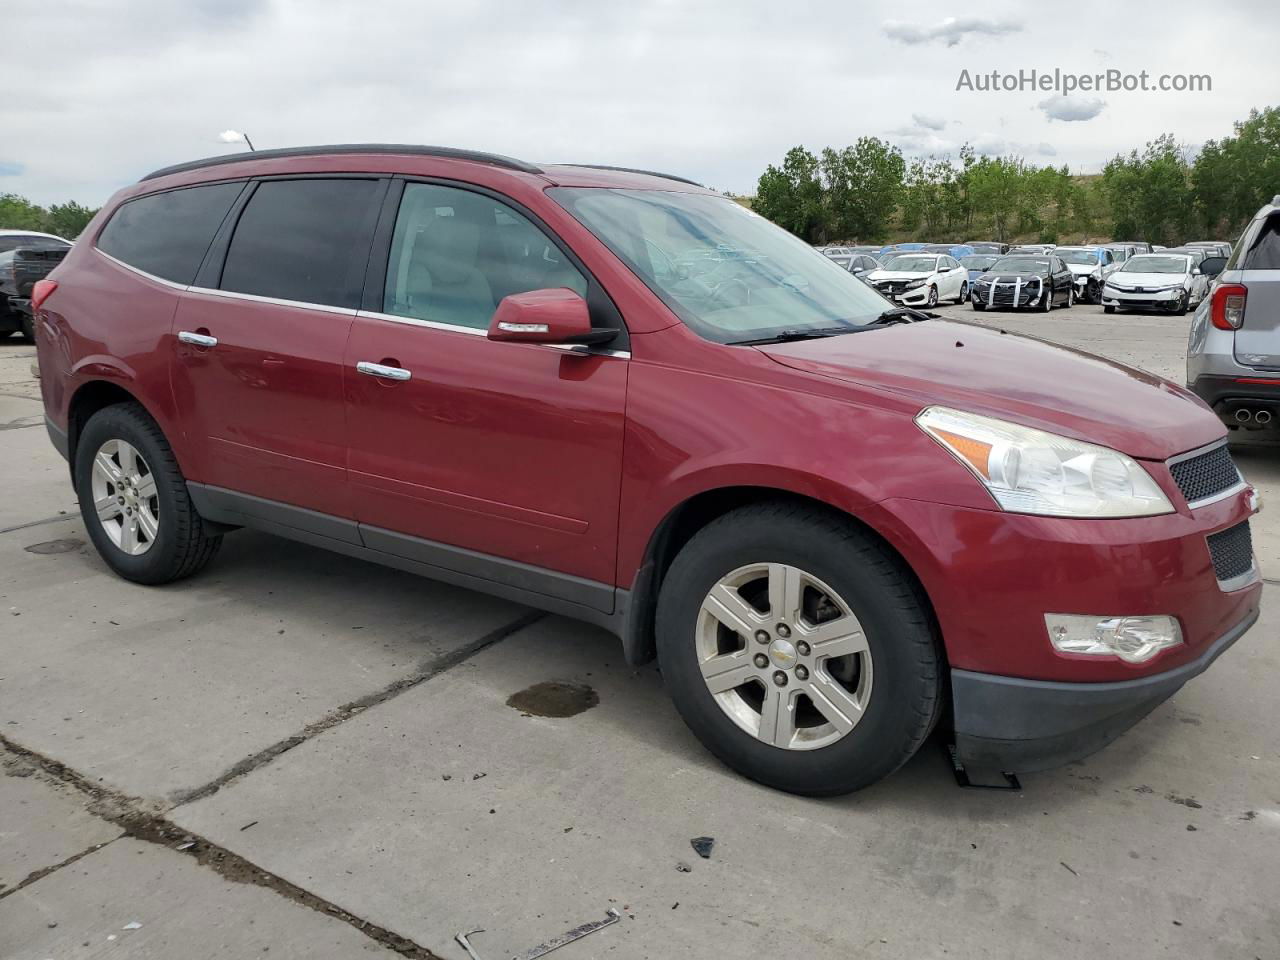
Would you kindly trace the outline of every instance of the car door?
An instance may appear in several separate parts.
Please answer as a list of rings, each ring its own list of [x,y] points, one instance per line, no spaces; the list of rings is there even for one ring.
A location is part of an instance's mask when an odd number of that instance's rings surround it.
[[[506,296],[528,290],[566,287],[586,296],[597,325],[619,327],[622,321],[606,295],[566,249],[526,213],[492,194],[450,184],[411,181],[388,196],[371,261],[364,308],[355,319],[345,357],[350,476],[361,535],[370,548],[608,612],[612,607],[628,354],[621,349],[584,354],[548,346],[487,340],[486,331],[497,304]]]
[[[194,284],[183,295],[175,315],[176,349],[171,370],[175,400],[198,461],[189,472],[210,487],[271,502],[264,510],[286,505],[349,518],[351,511],[347,481],[343,383],[343,354],[361,293],[372,233],[386,181],[374,177],[267,179],[253,184],[218,234]]]

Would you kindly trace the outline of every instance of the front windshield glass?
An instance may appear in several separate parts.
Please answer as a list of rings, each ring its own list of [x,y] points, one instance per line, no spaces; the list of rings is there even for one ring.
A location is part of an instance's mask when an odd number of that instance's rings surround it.
[[[1070,264],[1089,265],[1097,265],[1099,261],[1098,255],[1096,251],[1088,250],[1069,250],[1060,248],[1054,251],[1059,256],[1065,261]]]
[[[971,255],[961,258],[960,262],[962,266],[969,270],[987,270],[1000,259],[995,255]]]
[[[726,343],[768,338],[784,332],[856,327],[871,323],[892,305],[863,281],[789,233],[728,198],[695,193],[601,188],[553,188],[547,193],[593,233],[691,328],[709,340]]]
[[[1048,258],[1025,256],[1007,256],[1002,258],[991,268],[991,272],[1010,273],[1038,273],[1047,270],[1049,266]]]
[[[1184,256],[1138,255],[1129,259],[1125,265],[1124,272],[1133,273],[1183,274],[1188,271],[1189,263],[1188,258]]]
[[[891,254],[881,259],[881,269],[889,271],[928,273],[936,270],[938,257],[934,256],[923,256],[915,254]]]

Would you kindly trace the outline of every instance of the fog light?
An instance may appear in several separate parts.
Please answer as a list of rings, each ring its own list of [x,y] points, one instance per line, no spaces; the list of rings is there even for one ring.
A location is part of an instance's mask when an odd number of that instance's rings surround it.
[[[1148,660],[1162,650],[1183,643],[1181,629],[1176,618],[1165,616],[1102,617],[1078,615],[1046,614],[1045,621],[1051,643],[1056,650],[1065,653],[1095,656],[1115,656],[1127,662],[1138,663]]]

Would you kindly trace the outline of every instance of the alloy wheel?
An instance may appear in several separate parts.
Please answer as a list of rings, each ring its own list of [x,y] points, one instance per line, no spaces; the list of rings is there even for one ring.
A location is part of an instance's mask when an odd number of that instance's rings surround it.
[[[124,440],[112,439],[104,443],[95,455],[92,466],[91,483],[94,509],[103,530],[114,545],[128,556],[139,556],[146,553],[154,544],[159,532],[159,498],[154,476],[149,466],[137,449]]]
[[[829,585],[798,567],[777,563],[755,563],[733,570],[714,585],[702,603],[695,630],[697,661],[704,681],[720,709],[741,729],[766,744],[789,750],[816,750],[842,739],[856,727],[868,705],[872,687],[872,659],[866,636],[851,608]]]

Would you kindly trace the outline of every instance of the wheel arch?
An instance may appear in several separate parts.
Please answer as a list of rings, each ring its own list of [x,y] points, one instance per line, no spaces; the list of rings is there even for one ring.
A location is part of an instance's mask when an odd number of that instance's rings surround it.
[[[634,667],[649,662],[656,657],[654,626],[657,597],[667,570],[682,547],[703,527],[733,509],[756,503],[781,501],[802,504],[855,525],[892,555],[910,578],[939,638],[939,649],[945,657],[937,616],[923,582],[901,551],[881,531],[855,512],[815,497],[778,487],[747,485],[735,485],[710,488],[691,495],[668,511],[651,533],[639,567],[636,571],[623,617],[621,631],[626,661]]]
[[[74,467],[79,437],[88,421],[94,414],[107,407],[124,403],[136,403],[154,419],[155,415],[140,398],[117,380],[99,379],[90,379],[79,385],[69,399],[67,420],[68,458],[74,479]]]

